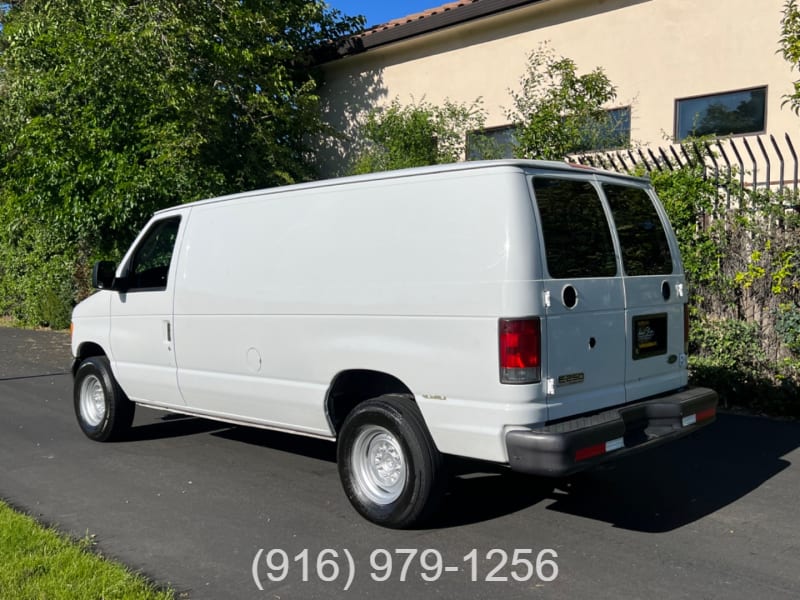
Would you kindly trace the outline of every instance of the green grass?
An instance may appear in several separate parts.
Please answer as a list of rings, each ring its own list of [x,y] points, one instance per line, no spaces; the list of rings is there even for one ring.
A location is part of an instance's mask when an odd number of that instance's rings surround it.
[[[132,572],[121,565],[105,559],[93,552],[90,538],[75,542],[54,530],[43,527],[29,517],[14,511],[0,500],[0,598],[19,600],[100,600],[122,599],[127,600],[172,600],[175,596],[172,591],[158,589],[143,577]]]

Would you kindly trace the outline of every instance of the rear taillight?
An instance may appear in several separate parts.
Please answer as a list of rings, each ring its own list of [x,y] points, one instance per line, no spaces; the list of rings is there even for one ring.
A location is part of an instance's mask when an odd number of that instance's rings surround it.
[[[527,318],[525,319],[500,319],[499,324],[499,348],[500,382],[507,384],[524,384],[540,382],[541,376],[541,328],[539,318]]]
[[[684,350],[684,354],[687,354],[689,349],[689,309],[688,304],[683,304],[683,325],[684,341],[683,346]]]

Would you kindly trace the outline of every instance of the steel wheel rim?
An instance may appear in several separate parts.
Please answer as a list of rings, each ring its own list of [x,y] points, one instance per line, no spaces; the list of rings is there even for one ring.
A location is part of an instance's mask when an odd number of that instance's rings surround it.
[[[105,393],[101,382],[98,377],[92,374],[85,377],[81,385],[79,393],[79,403],[81,415],[84,421],[90,426],[95,427],[101,424],[105,417],[106,413],[106,404]]]
[[[387,505],[397,500],[404,490],[407,479],[407,462],[402,446],[394,435],[386,429],[378,426],[366,426],[359,431],[353,446],[351,457],[352,471],[359,490],[371,501],[380,505]]]

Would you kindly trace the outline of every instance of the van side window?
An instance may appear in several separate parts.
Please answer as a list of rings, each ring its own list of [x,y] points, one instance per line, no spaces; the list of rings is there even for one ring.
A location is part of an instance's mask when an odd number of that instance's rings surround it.
[[[671,274],[673,270],[672,258],[663,225],[650,197],[644,189],[636,187],[608,184],[603,184],[603,189],[609,204],[618,234],[622,254],[623,266],[626,274],[631,276],[663,274]]]
[[[175,217],[156,222],[152,226],[137,248],[131,261],[127,277],[129,284],[128,290],[166,290],[169,269],[180,222],[180,217]]]
[[[533,186],[541,223],[548,272],[552,278],[565,279],[595,277],[610,277],[617,274],[616,259],[610,230],[600,198],[595,188],[589,182],[545,177],[534,177]]]

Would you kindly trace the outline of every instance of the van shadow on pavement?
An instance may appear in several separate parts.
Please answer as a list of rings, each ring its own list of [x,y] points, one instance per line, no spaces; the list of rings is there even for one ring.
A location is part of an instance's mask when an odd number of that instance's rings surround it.
[[[737,415],[722,414],[715,423],[691,436],[567,478],[550,480],[507,472],[503,475],[487,474],[456,481],[445,501],[444,519],[437,526],[458,526],[499,517],[544,501],[546,509],[609,523],[615,527],[646,533],[668,532],[694,522],[742,498],[788,467],[791,463],[783,457],[800,447],[800,423]]]
[[[714,424],[684,439],[567,478],[550,480],[518,474],[496,465],[462,459],[452,459],[447,462],[452,476],[439,516],[426,526],[433,529],[455,527],[491,520],[543,503],[546,509],[606,522],[616,527],[636,531],[654,533],[671,531],[700,519],[740,499],[788,467],[791,463],[783,457],[800,446],[800,423],[737,415],[722,414]],[[327,441],[260,429],[225,425],[193,418],[146,425],[145,438],[170,437],[206,432],[228,440],[287,452],[330,463],[335,463],[335,445]],[[134,428],[132,439],[141,439]]]
[[[563,491],[556,493],[554,502],[547,509],[607,522],[616,527],[643,532],[667,532],[691,523],[736,501],[754,490],[791,465],[784,457],[800,446],[800,423],[739,415],[720,414],[716,423],[684,439],[574,477],[567,481]]]

